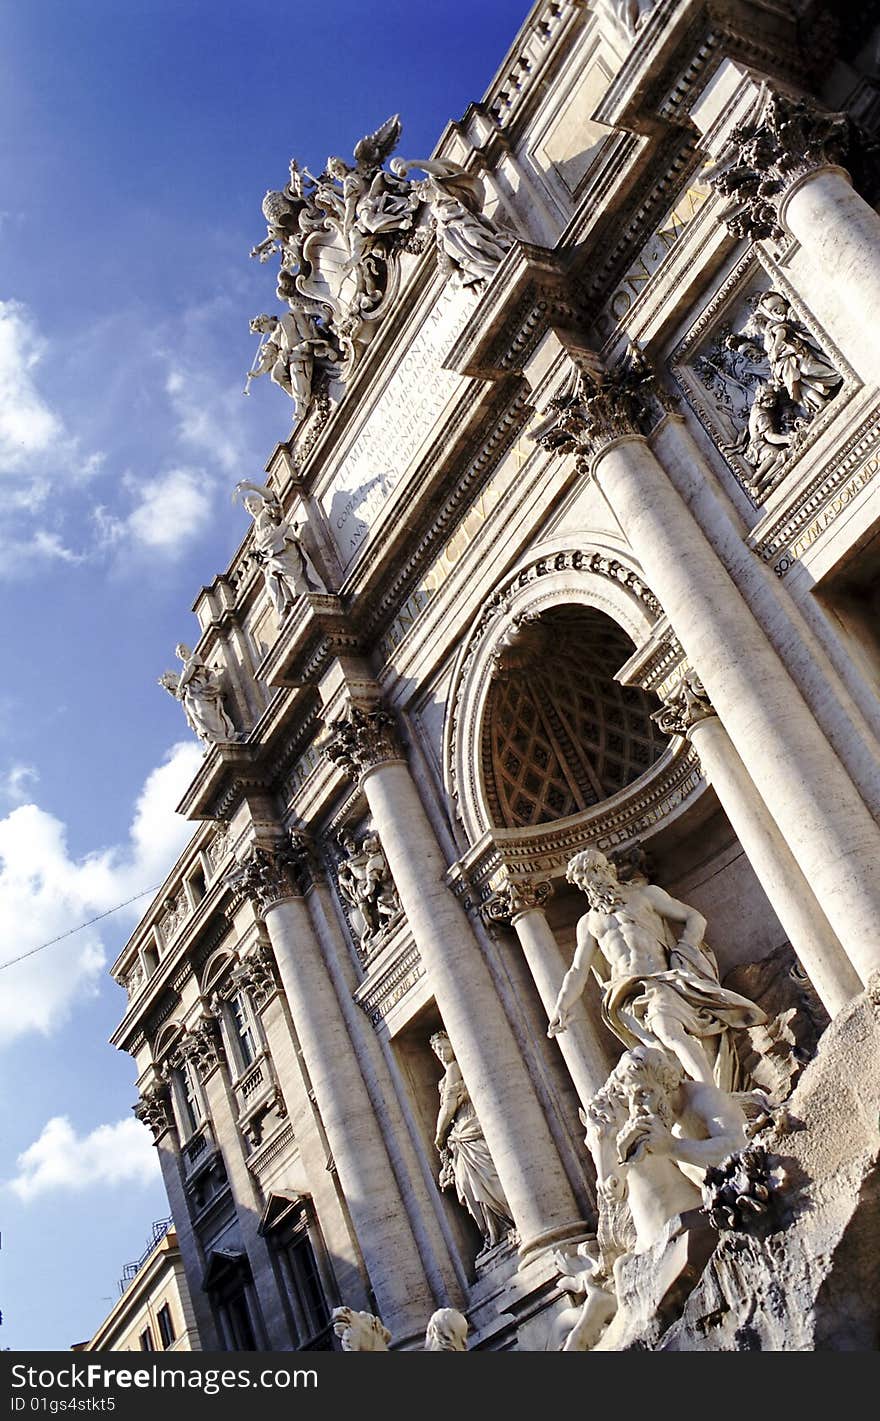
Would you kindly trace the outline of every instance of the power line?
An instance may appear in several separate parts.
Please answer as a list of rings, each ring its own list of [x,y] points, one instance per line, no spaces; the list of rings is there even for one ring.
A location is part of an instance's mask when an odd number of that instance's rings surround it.
[[[24,960],[44,950],[50,946],[94,924],[147,895],[156,892],[160,884],[140,892],[132,897],[96,916],[84,923],[70,929],[50,940],[10,960],[0,963],[0,971]]]

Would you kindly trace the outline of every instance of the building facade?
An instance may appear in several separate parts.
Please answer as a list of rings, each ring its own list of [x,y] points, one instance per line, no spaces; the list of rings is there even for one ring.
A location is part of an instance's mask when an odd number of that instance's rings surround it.
[[[126,1268],[121,1284],[121,1296],[90,1340],[73,1348],[78,1351],[186,1351],[201,1350],[185,1272],[174,1229],[168,1220],[154,1226],[154,1235],[143,1257]]]
[[[242,470],[243,542],[231,565],[197,595],[198,643],[163,680],[205,745],[205,760],[181,803],[194,837],[113,968],[129,1003],[113,1042],[137,1060],[141,1116],[155,1136],[203,1347],[327,1349],[337,1306],[380,1316],[396,1347],[420,1347],[428,1316],[443,1307],[465,1314],[472,1348],[750,1345],[740,1313],[761,1294],[769,1249],[784,1250],[799,1322],[747,1322],[759,1346],[838,1345],[799,1221],[810,1210],[827,1261],[857,1236],[870,1150],[858,1128],[834,1127],[849,1156],[808,1155],[829,1139],[821,1093],[847,1060],[857,1077],[878,1043],[872,976],[880,967],[880,642],[877,631],[880,434],[880,220],[876,213],[877,41],[869,6],[845,20],[808,0],[539,0],[482,100],[446,128],[431,159],[407,158],[398,120],[389,119],[315,179],[297,164],[263,203],[268,233],[253,254],[276,267],[275,313],[253,320],[263,339],[254,371],[279,385],[279,421],[294,420],[258,478]],[[730,1333],[695,1322],[727,1311]],[[839,1108],[867,1121],[865,1095]],[[779,1144],[792,1110],[805,1128]]]

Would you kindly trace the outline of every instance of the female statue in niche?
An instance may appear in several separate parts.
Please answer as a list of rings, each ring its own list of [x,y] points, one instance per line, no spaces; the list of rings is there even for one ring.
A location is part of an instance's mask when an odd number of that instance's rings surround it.
[[[459,1201],[473,1217],[484,1239],[484,1250],[501,1243],[513,1225],[509,1207],[478,1118],[447,1035],[443,1030],[430,1037],[431,1048],[445,1069],[439,1084],[440,1103],[434,1143],[442,1158],[438,1182],[444,1190],[454,1184]]]

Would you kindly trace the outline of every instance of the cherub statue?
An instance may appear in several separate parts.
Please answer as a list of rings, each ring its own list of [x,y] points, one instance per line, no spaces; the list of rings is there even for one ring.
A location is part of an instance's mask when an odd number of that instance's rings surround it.
[[[327,588],[301,542],[298,528],[285,519],[278,496],[269,488],[242,479],[235,487],[232,498],[241,496],[243,504],[254,520],[253,543],[251,557],[262,567],[266,587],[279,618],[285,615],[299,595],[310,592],[325,593]]]
[[[729,1031],[767,1023],[766,1013],[746,998],[720,986],[716,961],[703,939],[707,922],[697,910],[677,900],[657,885],[644,882],[621,883],[614,865],[599,850],[588,849],[572,857],[565,877],[588,896],[589,910],[577,923],[577,945],[572,965],[563,980],[547,1033],[551,1037],[566,1029],[571,1009],[585,988],[589,971],[595,962],[603,984],[602,1019],[627,1047],[661,1045],[673,1053],[691,1080],[717,1084],[724,1090],[736,1089],[736,1056],[727,1037]]]
[[[436,1127],[435,1145],[441,1157],[441,1168],[438,1181],[442,1190],[454,1185],[459,1201],[471,1215],[483,1236],[485,1250],[502,1242],[513,1225],[509,1207],[482,1129],[447,1034],[442,1030],[431,1037],[429,1044],[445,1069],[439,1084],[440,1106]]]
[[[411,169],[418,169],[428,174],[425,179],[412,183],[412,188],[429,206],[434,221],[437,246],[448,271],[458,271],[462,286],[475,285],[489,280],[510,245],[512,238],[502,232],[482,212],[486,194],[481,179],[453,161],[445,159],[404,160],[395,158],[390,164],[393,174],[404,179]]]
[[[221,687],[216,673],[197,657],[185,644],[180,643],[174,651],[183,664],[181,672],[167,671],[159,678],[159,684],[182,703],[187,722],[207,748],[217,743],[236,741],[238,735],[223,705]]]

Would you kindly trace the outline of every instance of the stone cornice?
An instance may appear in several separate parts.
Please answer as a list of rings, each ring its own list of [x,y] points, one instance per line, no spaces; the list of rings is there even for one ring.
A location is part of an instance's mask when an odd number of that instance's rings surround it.
[[[484,291],[468,322],[447,356],[446,365],[462,374],[493,380],[521,369],[523,361],[552,321],[576,327],[582,316],[568,275],[569,257],[518,240],[512,246]]]

